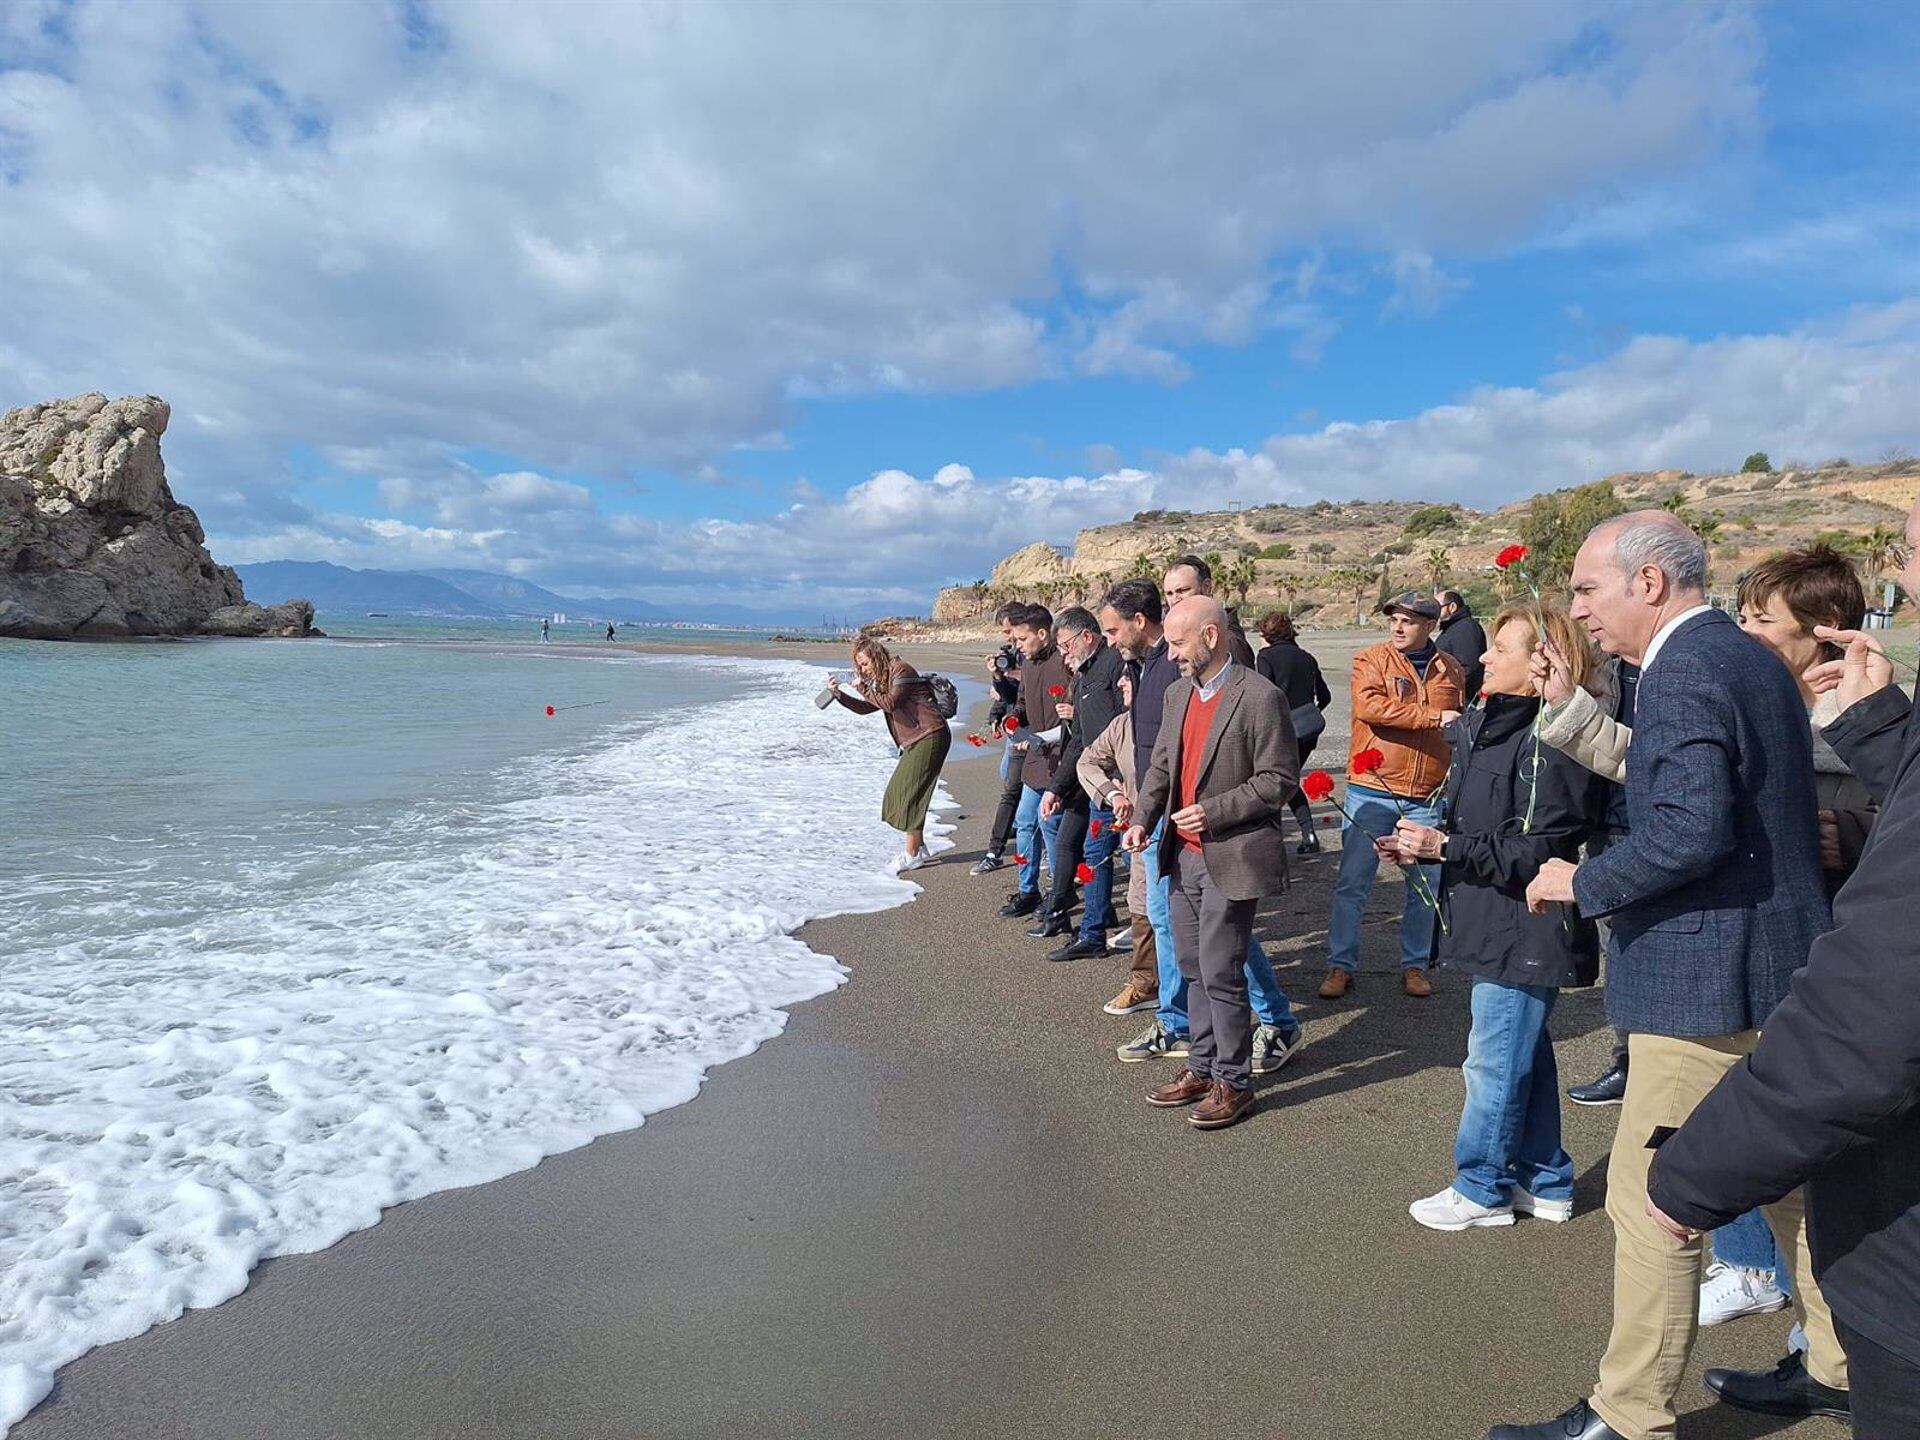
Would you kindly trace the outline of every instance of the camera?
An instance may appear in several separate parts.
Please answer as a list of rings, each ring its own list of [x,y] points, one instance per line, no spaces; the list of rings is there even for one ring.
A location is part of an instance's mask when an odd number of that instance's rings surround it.
[[[991,659],[992,668],[998,673],[1005,674],[1019,667],[1018,656],[1012,646],[1003,646]]]

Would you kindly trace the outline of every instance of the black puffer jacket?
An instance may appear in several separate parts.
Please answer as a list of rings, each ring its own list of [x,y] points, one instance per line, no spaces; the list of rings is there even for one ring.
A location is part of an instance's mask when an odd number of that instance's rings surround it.
[[[1547,858],[1579,860],[1579,848],[1602,813],[1605,782],[1546,744],[1538,746],[1537,789],[1530,797],[1530,777],[1536,772],[1533,722],[1540,702],[1532,696],[1488,695],[1449,730],[1455,753],[1446,784],[1447,812],[1442,907],[1448,923],[1436,942],[1441,964],[1490,980],[1537,986],[1589,986],[1598,976],[1599,946],[1596,926],[1565,905],[1543,916],[1528,913],[1525,888]]]

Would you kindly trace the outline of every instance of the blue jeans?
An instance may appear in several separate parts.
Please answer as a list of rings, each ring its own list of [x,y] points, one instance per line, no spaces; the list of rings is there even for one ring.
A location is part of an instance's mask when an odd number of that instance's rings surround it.
[[[1771,1274],[1782,1291],[1791,1294],[1791,1267],[1782,1265],[1771,1229],[1760,1210],[1745,1213],[1711,1233],[1714,1257],[1727,1264],[1754,1271]]]
[[[1546,1024],[1559,992],[1553,987],[1513,985],[1475,977],[1470,997],[1471,1027],[1463,1073],[1467,1095],[1454,1149],[1455,1191],[1482,1206],[1496,1207],[1510,1204],[1515,1186],[1543,1199],[1570,1200],[1574,1186],[1573,1161],[1562,1145],[1557,1064]]]
[[[1357,968],[1363,911],[1381,864],[1370,840],[1391,834],[1402,817],[1437,828],[1441,820],[1441,807],[1422,801],[1397,799],[1389,793],[1349,783],[1342,825],[1343,846],[1333,899],[1329,931],[1329,965],[1350,972]],[[1408,869],[1400,935],[1401,964],[1403,968],[1425,968],[1430,962],[1437,925],[1437,914],[1412,876],[1416,870],[1425,876],[1428,893],[1437,899],[1440,893],[1442,866],[1433,863]]]
[[[1014,740],[1009,736],[1003,743],[1003,755],[1000,767],[1000,776],[1003,787],[1007,786],[1016,777],[1025,756],[1014,749]]]
[[[1112,906],[1113,870],[1112,860],[1117,842],[1113,813],[1094,805],[1090,812],[1088,832],[1083,851],[1084,863],[1092,869],[1093,877],[1083,890],[1083,910],[1079,936],[1081,940],[1104,942]],[[1099,834],[1093,834],[1095,825],[1099,827]]]
[[[1015,823],[1015,851],[1026,858],[1019,868],[1019,891],[1024,894],[1039,894],[1042,871],[1044,841],[1039,811],[1045,791],[1024,785]]]
[[[1181,1037],[1188,1036],[1187,983],[1178,966],[1169,902],[1172,879],[1162,869],[1157,855],[1164,822],[1153,831],[1146,849],[1135,858],[1146,863],[1148,915],[1154,934],[1159,984],[1158,1023],[1170,1034]],[[1250,938],[1246,967],[1250,1004],[1257,1020],[1287,1033],[1297,1028],[1298,1020],[1257,937]]]

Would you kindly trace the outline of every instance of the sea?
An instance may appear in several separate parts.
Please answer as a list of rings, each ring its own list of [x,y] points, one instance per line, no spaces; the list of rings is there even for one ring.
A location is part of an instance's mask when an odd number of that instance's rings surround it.
[[[703,655],[698,646],[748,633],[622,631],[683,646],[685,653],[635,654],[587,644],[601,633],[562,626],[545,646],[533,626],[322,616],[326,641],[0,642],[0,1349],[0,1434],[48,1393],[58,1366],[100,1345],[237,1294],[261,1258],[322,1250],[403,1200],[500,1177],[693,1098],[711,1066],[746,1055],[782,1029],[788,1007],[845,983],[847,971],[792,937],[807,919],[903,904],[919,890],[887,869],[900,840],[877,816],[894,757],[879,719],[813,705],[826,672],[816,663]]]

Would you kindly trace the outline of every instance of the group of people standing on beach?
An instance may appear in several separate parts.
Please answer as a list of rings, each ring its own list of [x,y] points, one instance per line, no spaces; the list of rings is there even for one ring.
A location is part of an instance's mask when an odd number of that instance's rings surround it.
[[[1920,1003],[1919,906],[1920,723],[1864,619],[1866,599],[1851,561],[1824,545],[1774,555],[1741,578],[1736,619],[1707,603],[1707,546],[1672,513],[1648,510],[1604,521],[1578,550],[1565,607],[1531,582],[1519,546],[1501,558],[1532,594],[1479,625],[1456,593],[1400,595],[1383,606],[1389,634],[1351,666],[1352,729],[1321,999],[1338,1002],[1355,986],[1361,915],[1384,862],[1407,879],[1398,937],[1402,989],[1424,999],[1435,963],[1469,978],[1471,1022],[1450,1184],[1409,1206],[1414,1221],[1445,1232],[1572,1218],[1574,1165],[1561,1140],[1559,1077],[1547,1024],[1560,989],[1597,983],[1603,947],[1615,1046],[1608,1072],[1568,1093],[1578,1103],[1620,1107],[1605,1204],[1616,1238],[1612,1333],[1592,1392],[1551,1421],[1493,1426],[1487,1440],[1653,1440],[1674,1435],[1676,1395],[1700,1324],[1792,1306],[1794,1325],[1781,1363],[1763,1371],[1709,1370],[1706,1383],[1725,1403],[1771,1415],[1842,1415],[1871,1440],[1920,1437]],[[1127,859],[1130,975],[1106,1011],[1154,1015],[1118,1058],[1179,1062],[1145,1098],[1205,1131],[1236,1124],[1257,1108],[1256,1081],[1296,1056],[1304,1033],[1253,928],[1257,906],[1289,883],[1284,815],[1299,819],[1298,854],[1320,849],[1310,804],[1336,797],[1332,777],[1307,767],[1332,694],[1285,614],[1266,617],[1257,654],[1197,556],[1182,558],[1163,581],[1121,581],[1093,608],[1007,604],[996,614],[1007,646],[988,663],[1005,784],[979,874],[1015,865],[1018,885],[1002,909],[1062,962],[1104,954],[1116,928],[1113,867]],[[886,803],[914,865],[926,862],[920,832],[949,739],[910,668],[867,639],[855,652],[865,698],[842,703],[884,710],[904,754]],[[1912,548],[1895,557],[1909,594],[1920,594]]]

